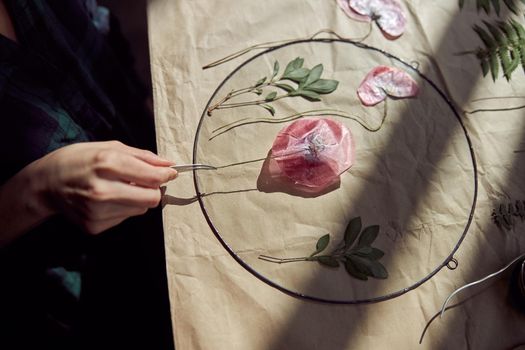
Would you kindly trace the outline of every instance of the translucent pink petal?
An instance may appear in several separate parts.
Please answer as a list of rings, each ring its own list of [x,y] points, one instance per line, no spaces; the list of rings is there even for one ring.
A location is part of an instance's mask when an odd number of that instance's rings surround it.
[[[379,66],[374,68],[369,72],[361,83],[357,90],[358,97],[364,105],[371,106],[383,101],[388,96],[386,95],[400,98],[417,96],[419,88],[417,83],[408,73],[401,69],[387,66]]]
[[[406,18],[403,10],[399,3],[395,0],[349,0],[348,3],[349,8],[358,14],[363,16],[367,16],[376,21],[378,25],[388,38],[396,38],[403,34],[406,26]]]
[[[277,163],[283,175],[291,179],[296,184],[313,188],[322,188],[331,184],[345,171],[353,165],[355,154],[354,142],[351,133],[343,124],[329,119],[317,118],[299,119],[281,130],[274,141],[271,154]]]
[[[337,2],[339,6],[347,16],[358,21],[367,22],[371,22],[371,17],[367,15],[363,15],[356,12],[350,8],[349,4],[349,0],[337,0]]]

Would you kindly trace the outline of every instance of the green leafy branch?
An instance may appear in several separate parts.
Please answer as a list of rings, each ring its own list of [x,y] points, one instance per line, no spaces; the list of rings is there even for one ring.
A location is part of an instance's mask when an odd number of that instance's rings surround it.
[[[388,277],[387,269],[378,261],[384,256],[384,252],[378,248],[372,247],[372,243],[376,240],[380,229],[378,225],[368,226],[362,230],[362,223],[360,217],[356,217],[350,221],[345,231],[343,239],[337,248],[330,253],[320,254],[325,252],[330,242],[330,235],[326,234],[319,239],[316,244],[315,251],[307,257],[291,258],[277,258],[265,255],[258,256],[262,260],[279,264],[304,261],[315,261],[324,266],[332,268],[337,268],[342,264],[349,275],[362,280],[366,280],[370,277],[384,279]]]
[[[275,61],[272,76],[260,78],[255,84],[248,87],[231,91],[224,97],[208,108],[207,114],[211,117],[213,110],[233,108],[248,106],[259,106],[269,112],[272,116],[275,115],[275,108],[269,103],[285,98],[298,96],[306,99],[310,101],[320,101],[322,95],[331,93],[337,89],[339,82],[335,80],[321,78],[324,69],[321,63],[310,69],[303,67],[304,62],[303,58],[298,57],[288,63],[282,75],[278,77],[280,69],[279,61]],[[254,94],[261,97],[255,100],[235,103],[229,102],[232,98],[234,98],[245,94]]]
[[[523,223],[525,219],[525,201],[521,200],[517,200],[513,203],[500,204],[500,205],[497,209],[493,209],[491,216],[495,224],[501,229],[511,230],[515,224],[515,218],[519,217]]]
[[[500,15],[501,5],[500,3],[503,2],[507,8],[515,14],[519,14],[519,9],[518,2],[525,4],[525,0],[476,0],[476,7],[479,12],[482,8],[488,15],[491,11],[491,7],[493,7],[495,11],[498,16]],[[459,0],[459,6],[462,10],[465,4],[465,0]]]
[[[478,25],[474,26],[474,29],[482,41],[485,46],[479,48],[475,51],[465,53],[475,53],[480,62],[484,77],[490,72],[494,82],[498,77],[501,66],[503,76],[509,81],[512,74],[520,65],[525,71],[525,28],[512,18],[509,22],[498,22],[494,24],[484,21],[487,31]]]

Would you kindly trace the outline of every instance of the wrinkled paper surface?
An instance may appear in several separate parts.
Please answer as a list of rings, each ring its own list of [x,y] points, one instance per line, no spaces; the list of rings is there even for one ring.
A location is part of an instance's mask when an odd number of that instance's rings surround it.
[[[346,111],[374,127],[381,119],[384,103],[369,108],[361,106],[355,92],[362,78],[376,65],[383,64],[404,68],[420,83],[421,91],[417,99],[388,100],[386,123],[379,132],[371,133],[352,120],[335,117],[350,129],[356,141],[356,164],[342,176],[337,188],[320,196],[301,196],[268,182],[262,174],[266,162],[260,161],[221,169],[215,172],[199,171],[197,182],[207,214],[228,246],[256,272],[291,291],[329,300],[355,300],[374,299],[412,287],[442,265],[459,240],[468,221],[474,196],[474,177],[469,145],[462,129],[445,98],[431,84],[413,70],[383,53],[344,43],[305,43],[290,45],[257,57],[239,68],[241,64],[260,50],[206,71],[200,67],[249,46],[277,40],[306,38],[327,27],[346,38],[360,38],[368,32],[368,24],[349,20],[333,0],[203,1],[151,0],[148,7],[148,16],[157,139],[160,154],[179,163],[191,163],[198,123],[211,97],[214,103],[234,89],[246,87],[271,74],[276,59],[283,71],[287,63],[298,56],[305,58],[305,68],[323,63],[323,78],[340,80],[338,89],[315,104],[299,98],[277,100],[275,119],[310,109],[331,108]],[[473,223],[455,256],[460,265],[454,272],[445,268],[416,289],[389,301],[363,305],[332,305],[296,299],[262,282],[236,262],[214,236],[199,206],[191,173],[183,173],[166,187],[163,206],[167,266],[174,335],[177,349],[355,349],[416,348],[424,329],[451,291],[498,269],[525,250],[525,224],[517,222],[515,230],[503,233],[491,221],[491,209],[502,203],[525,198],[522,161],[525,153],[514,152],[525,148],[525,126],[522,110],[461,115],[472,142],[479,174],[479,190]],[[524,95],[524,75],[518,69],[510,83],[483,78],[476,57],[456,53],[477,48],[479,40],[471,27],[485,17],[469,6],[460,12],[455,1],[402,1],[408,20],[407,32],[396,41],[387,40],[376,25],[364,43],[392,54],[420,70],[462,110],[516,106],[525,99],[474,100],[487,97]],[[525,314],[518,311],[509,298],[510,272],[495,282],[460,294],[452,303],[464,302],[430,324],[420,347],[427,349],[473,348],[478,349],[510,348],[525,343]],[[196,150],[196,162],[222,166],[266,157],[279,130],[290,123],[257,123],[240,126],[210,140],[217,128],[244,118],[273,118],[265,110],[253,106],[215,111],[211,117],[204,117]],[[360,215],[364,226],[380,224],[380,234],[374,245],[387,253],[381,261],[389,271],[389,279],[362,282],[348,276],[342,267],[332,269],[310,262],[275,265],[258,259],[260,254],[282,257],[306,256],[313,252],[318,237],[330,232],[334,249],[350,219]],[[247,95],[239,100],[257,98]]]

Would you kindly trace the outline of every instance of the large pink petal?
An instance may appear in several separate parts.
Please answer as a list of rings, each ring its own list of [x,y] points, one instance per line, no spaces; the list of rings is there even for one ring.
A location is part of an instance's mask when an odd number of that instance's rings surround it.
[[[277,163],[284,176],[290,178],[295,184],[315,188],[322,188],[331,184],[354,163],[354,144],[350,131],[340,123],[329,119],[315,118],[305,118],[294,122],[280,131],[273,144],[271,155]]]

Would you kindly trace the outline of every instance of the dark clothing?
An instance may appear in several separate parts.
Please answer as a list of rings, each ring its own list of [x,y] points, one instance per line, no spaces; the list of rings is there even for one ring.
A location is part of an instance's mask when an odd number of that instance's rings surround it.
[[[0,251],[0,349],[34,349],[124,348],[163,349],[173,347],[166,284],[164,251],[160,210],[156,209],[141,217],[133,218],[97,237],[89,237],[60,216],[52,219]],[[130,60],[123,50],[113,50],[124,43],[119,33],[113,31],[104,36],[96,29],[84,1],[76,0],[13,0],[5,2],[14,23],[18,44],[0,35],[0,154],[2,161],[0,185],[29,163],[62,146],[87,141],[119,140],[131,146],[155,150],[153,121],[143,104],[145,94],[130,68]]]

